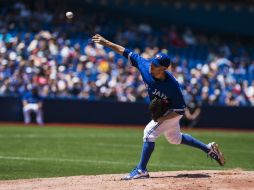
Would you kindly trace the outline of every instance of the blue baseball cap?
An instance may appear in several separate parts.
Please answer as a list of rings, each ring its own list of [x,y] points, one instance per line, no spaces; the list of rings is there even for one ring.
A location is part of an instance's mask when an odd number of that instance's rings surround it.
[[[169,56],[167,54],[163,53],[160,53],[156,54],[154,58],[153,57],[151,62],[156,66],[160,66],[169,67],[170,63],[171,65],[171,60]]]

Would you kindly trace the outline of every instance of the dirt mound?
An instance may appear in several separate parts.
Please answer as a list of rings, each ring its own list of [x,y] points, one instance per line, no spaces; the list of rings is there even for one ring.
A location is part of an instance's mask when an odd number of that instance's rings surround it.
[[[125,181],[121,181],[122,174],[106,175],[82,176],[65,177],[32,179],[22,180],[16,180],[0,181],[0,190],[22,190],[24,189],[29,190],[35,189],[38,190],[116,190],[167,190],[171,189],[176,190],[196,190],[194,189],[203,190],[220,190],[233,189],[238,190],[242,189],[247,190],[254,190],[254,171],[242,171],[239,169],[234,170],[212,171],[188,171],[166,172],[150,172],[150,179],[144,179]]]

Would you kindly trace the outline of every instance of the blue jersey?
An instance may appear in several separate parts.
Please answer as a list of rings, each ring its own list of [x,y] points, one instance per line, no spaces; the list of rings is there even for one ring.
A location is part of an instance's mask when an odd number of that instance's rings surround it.
[[[28,102],[26,103],[38,103],[42,101],[41,97],[37,94],[33,94],[33,93],[29,91],[24,94],[22,99],[26,101]]]
[[[178,82],[177,81],[170,72],[166,71],[166,79],[162,81],[156,79],[151,75],[150,70],[151,63],[150,61],[127,49],[126,48],[123,54],[129,61],[129,62],[139,70],[143,79],[147,87],[150,100],[151,100],[156,97],[157,98],[165,100],[170,103],[170,108],[177,112],[182,113],[184,110],[186,106],[180,87]]]

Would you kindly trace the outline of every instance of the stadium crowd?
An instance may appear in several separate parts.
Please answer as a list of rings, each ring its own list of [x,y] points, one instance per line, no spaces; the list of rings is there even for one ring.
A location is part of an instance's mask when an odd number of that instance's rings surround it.
[[[61,9],[53,13],[45,9],[30,9],[25,4],[17,3],[12,6],[2,10],[0,14],[0,96],[20,95],[33,86],[37,86],[41,96],[52,98],[80,98],[90,100],[114,100],[126,102],[148,101],[146,89],[136,69],[128,64],[126,60],[101,46],[90,42],[89,37],[95,33],[99,33],[126,47],[132,48],[136,52],[148,59],[152,58],[155,54],[161,51],[169,54],[172,58],[173,65],[171,70],[181,86],[187,102],[194,99],[204,105],[250,106],[254,106],[254,64],[253,53],[237,41],[231,42],[223,41],[219,38],[203,34],[194,34],[190,28],[180,31],[174,26],[166,26],[154,27],[146,22],[137,22],[130,18],[125,19],[123,24],[117,19],[109,22],[105,21],[111,16],[103,13],[94,15],[82,13],[82,17],[72,20],[66,20]]]

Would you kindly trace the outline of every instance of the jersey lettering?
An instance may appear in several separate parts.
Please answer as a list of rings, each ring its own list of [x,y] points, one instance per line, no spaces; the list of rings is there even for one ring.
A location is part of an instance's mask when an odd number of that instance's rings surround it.
[[[167,99],[167,96],[158,90],[157,89],[153,89],[155,90],[152,92],[152,94],[161,98],[165,100]]]

